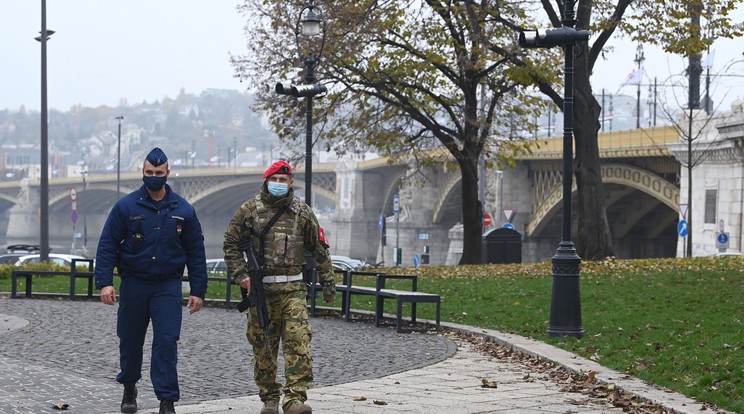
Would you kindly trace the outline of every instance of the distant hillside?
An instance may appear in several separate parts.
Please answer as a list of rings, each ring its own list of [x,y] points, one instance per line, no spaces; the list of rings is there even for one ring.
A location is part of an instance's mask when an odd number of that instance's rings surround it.
[[[53,110],[49,114],[49,151],[64,157],[66,165],[74,164],[82,158],[91,166],[101,158],[111,157],[111,139],[115,147],[119,121],[115,117],[122,116],[122,167],[129,154],[134,156],[156,145],[167,147],[171,158],[191,157],[195,152],[195,159],[201,162],[209,162],[210,157],[218,157],[224,162],[249,147],[269,150],[272,143],[278,143],[278,139],[262,125],[259,114],[254,113],[251,108],[253,96],[233,90],[213,90],[205,90],[199,96],[182,92],[174,99],[166,97],[160,101],[131,104],[124,101],[117,107],[102,106],[95,108],[74,106],[65,112]],[[40,141],[40,113],[22,108],[16,111],[0,110],[0,146],[5,149],[18,148],[38,148]]]

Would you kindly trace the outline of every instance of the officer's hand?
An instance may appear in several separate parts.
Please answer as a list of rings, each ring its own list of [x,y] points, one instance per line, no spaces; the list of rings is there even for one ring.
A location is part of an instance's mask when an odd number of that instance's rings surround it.
[[[187,306],[190,310],[190,314],[197,312],[201,309],[203,302],[203,301],[200,297],[194,296],[189,296]]]
[[[100,299],[102,303],[109,305],[113,305],[116,300],[116,294],[115,290],[113,286],[106,286],[100,289]]]

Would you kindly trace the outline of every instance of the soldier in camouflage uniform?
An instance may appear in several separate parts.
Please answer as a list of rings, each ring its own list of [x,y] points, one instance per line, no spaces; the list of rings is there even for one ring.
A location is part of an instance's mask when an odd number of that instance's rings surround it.
[[[225,233],[224,245],[225,259],[233,278],[241,287],[250,291],[250,281],[241,247],[247,238],[251,239],[257,259],[263,266],[265,275],[263,282],[269,317],[268,336],[271,358],[267,358],[263,341],[264,331],[258,326],[256,307],[251,307],[248,313],[247,339],[253,348],[254,378],[259,388],[259,394],[264,406],[260,414],[277,414],[282,390],[284,394],[283,411],[288,414],[307,414],[313,411],[306,403],[308,386],[313,382],[312,361],[310,346],[312,331],[309,325],[306,298],[307,287],[302,278],[302,271],[305,263],[304,250],[310,251],[316,264],[325,302],[330,304],[335,298],[335,285],[329,252],[319,239],[319,225],[312,209],[294,195],[293,188],[292,167],[284,161],[278,161],[270,166],[262,177],[266,179],[260,193],[243,204],[234,214]],[[286,384],[282,387],[276,380],[278,351],[281,338],[283,345]],[[261,239],[259,235],[273,217],[284,208],[282,213]]]

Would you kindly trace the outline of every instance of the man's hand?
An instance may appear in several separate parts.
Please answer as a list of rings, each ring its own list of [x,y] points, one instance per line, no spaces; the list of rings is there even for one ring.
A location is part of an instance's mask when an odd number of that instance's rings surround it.
[[[200,297],[194,296],[189,296],[187,306],[190,310],[190,314],[192,314],[199,311],[202,307],[203,301]]]
[[[115,290],[113,286],[106,286],[101,288],[100,293],[100,299],[102,303],[109,305],[113,305],[116,301],[116,294]]]
[[[327,285],[323,285],[323,295],[324,301],[326,304],[330,304],[334,302],[335,300],[336,292],[335,288],[335,284],[325,284]]]
[[[250,277],[246,277],[246,278],[242,280],[238,283],[239,287],[240,287],[250,292]]]

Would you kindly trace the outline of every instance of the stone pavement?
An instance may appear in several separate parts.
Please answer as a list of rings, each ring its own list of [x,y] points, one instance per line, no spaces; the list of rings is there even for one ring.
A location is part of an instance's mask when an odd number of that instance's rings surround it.
[[[502,346],[500,352],[488,354],[456,335],[416,334],[397,334],[393,328],[377,328],[367,323],[347,323],[338,318],[311,318],[314,335],[312,345],[315,364],[315,386],[309,392],[309,403],[316,413],[584,413],[588,414],[634,412],[724,413],[680,395],[659,389],[548,345],[517,336],[458,325],[446,325],[451,331],[481,335]],[[72,413],[117,413],[123,388],[114,381],[118,368],[118,350],[115,332],[116,308],[93,302],[15,299],[0,299],[0,413],[31,413],[62,412],[53,407],[66,405],[66,411]],[[251,376],[250,355],[244,335],[246,317],[233,310],[206,308],[194,315],[185,314],[179,350],[179,371],[182,399],[175,407],[179,414],[215,414],[258,413],[261,406]],[[658,405],[625,409],[611,406],[605,399],[569,391],[569,387],[535,365],[505,356],[510,350],[553,362],[577,372],[596,371],[596,378]],[[138,384],[140,413],[157,413],[158,403],[152,391],[148,371],[150,335],[148,337],[143,377]]]

